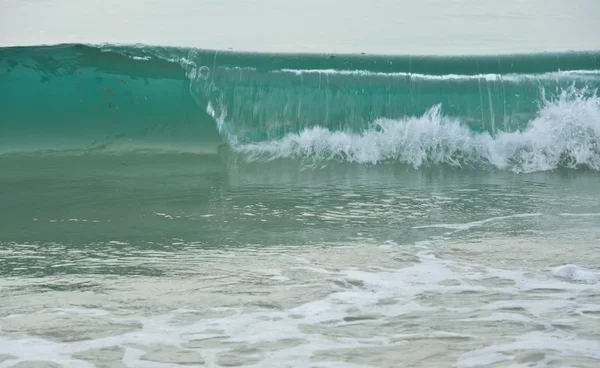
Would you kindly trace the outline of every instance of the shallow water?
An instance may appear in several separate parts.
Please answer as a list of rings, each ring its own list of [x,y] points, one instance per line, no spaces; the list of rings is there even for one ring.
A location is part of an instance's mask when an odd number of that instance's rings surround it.
[[[41,360],[68,367],[241,366],[381,367],[408,366],[436,366],[595,367],[599,360],[600,272],[597,268],[600,241],[598,184],[596,172],[569,171],[523,175],[499,171],[484,172],[443,168],[420,171],[396,165],[364,167],[336,163],[323,168],[307,168],[292,162],[242,164],[224,158],[177,155],[152,157],[85,155],[77,157],[45,157],[17,156],[0,158],[2,245],[0,293],[0,350],[5,368]]]

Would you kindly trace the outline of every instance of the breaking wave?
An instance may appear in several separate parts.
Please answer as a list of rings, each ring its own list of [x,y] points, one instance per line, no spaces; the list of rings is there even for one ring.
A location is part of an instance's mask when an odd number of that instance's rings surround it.
[[[367,164],[375,164],[388,161],[395,161],[418,167],[442,164],[457,166],[488,166],[520,172],[546,171],[562,167],[567,168],[585,167],[600,171],[600,101],[595,91],[577,90],[572,88],[561,92],[556,98],[545,101],[538,114],[524,129],[512,132],[499,131],[495,133],[474,131],[465,126],[458,118],[444,115],[441,104],[431,107],[422,116],[399,119],[376,119],[363,132],[334,131],[322,126],[311,127],[298,133],[290,133],[280,139],[250,143],[239,142],[235,136],[231,137],[231,145],[234,151],[248,155],[250,160],[267,159],[299,159],[316,162],[339,160]]]
[[[600,106],[597,90],[600,86],[600,52],[515,55],[448,56],[322,55],[245,53],[170,47],[67,44],[63,45],[0,48],[0,154],[91,154],[106,153],[125,154],[179,152],[214,155],[226,151],[248,160],[290,159],[317,164],[333,161],[367,164],[394,162],[419,168],[436,165],[487,168],[525,172],[543,171],[563,168],[600,170]]]

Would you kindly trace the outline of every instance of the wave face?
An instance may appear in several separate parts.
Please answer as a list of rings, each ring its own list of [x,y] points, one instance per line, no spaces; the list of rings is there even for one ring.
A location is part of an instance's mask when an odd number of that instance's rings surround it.
[[[68,44],[52,46],[0,48],[0,80],[3,86],[0,92],[0,154],[76,154],[173,151],[213,154],[226,145],[233,154],[254,160],[291,159],[320,164],[333,160],[369,164],[396,162],[418,167],[443,164],[464,167],[484,167],[523,172],[551,170],[562,167],[600,170],[600,100],[596,89],[600,86],[600,52],[462,57],[276,54],[256,54],[166,47]]]

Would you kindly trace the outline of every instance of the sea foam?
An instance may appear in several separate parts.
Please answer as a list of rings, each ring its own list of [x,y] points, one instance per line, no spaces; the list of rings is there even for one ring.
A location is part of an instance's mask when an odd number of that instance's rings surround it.
[[[298,133],[289,133],[280,139],[258,142],[240,142],[236,136],[230,134],[230,142],[234,151],[245,154],[250,159],[301,159],[318,162],[336,160],[366,164],[375,164],[388,161],[394,161],[418,167],[441,164],[457,166],[487,166],[519,172],[531,172],[552,170],[560,167],[573,168],[583,166],[600,171],[600,100],[596,94],[571,88],[562,92],[555,98],[544,101],[537,116],[522,131],[490,133],[474,131],[462,124],[460,120],[443,114],[441,105],[432,106],[423,116],[400,119],[377,119],[365,130],[359,133],[336,131],[320,126],[305,129]]]

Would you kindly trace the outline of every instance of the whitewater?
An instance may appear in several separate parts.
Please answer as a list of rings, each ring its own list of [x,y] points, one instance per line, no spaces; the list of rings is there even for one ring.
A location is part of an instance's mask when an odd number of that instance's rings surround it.
[[[540,113],[523,131],[509,132],[499,131],[493,136],[488,133],[474,133],[460,124],[459,120],[441,116],[441,105],[429,109],[422,117],[414,117],[399,121],[386,119],[375,120],[366,131],[359,134],[332,132],[320,126],[287,135],[279,140],[256,143],[239,143],[233,138],[233,150],[245,153],[252,159],[263,157],[270,159],[283,158],[313,159],[318,162],[338,159],[350,162],[375,164],[386,161],[396,161],[417,167],[444,164],[461,167],[477,165],[511,170],[517,172],[530,172],[552,170],[560,167],[569,168],[585,167],[600,171],[600,111],[598,97],[567,97],[568,92],[563,92],[559,100],[543,108]]]

